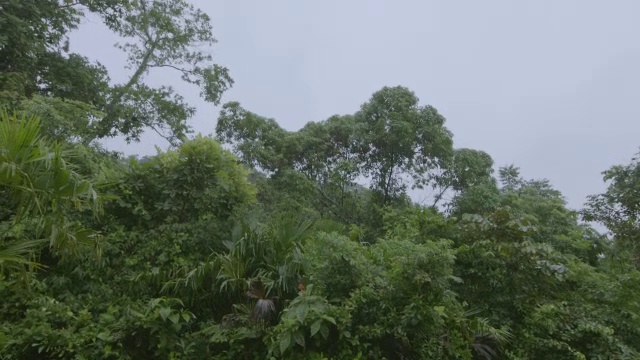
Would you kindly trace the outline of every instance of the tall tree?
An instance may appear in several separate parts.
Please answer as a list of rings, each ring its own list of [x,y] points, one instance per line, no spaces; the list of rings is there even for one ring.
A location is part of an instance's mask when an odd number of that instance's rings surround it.
[[[583,218],[588,221],[594,221],[602,223],[611,231],[616,246],[624,252],[628,253],[636,267],[640,270],[640,157],[634,157],[629,164],[613,166],[608,170],[603,172],[604,178],[610,184],[604,194],[588,196],[587,208],[583,211]]]
[[[217,139],[224,143],[233,145],[235,154],[246,164],[262,171],[273,173],[287,166],[285,159],[284,139],[288,136],[287,132],[279,126],[275,120],[259,116],[244,109],[236,102],[230,102],[223,105],[216,127]]]
[[[345,215],[355,206],[354,190],[361,186],[355,180],[369,177],[370,187],[376,195],[373,200],[375,204],[385,206],[394,201],[406,201],[406,189],[411,178],[416,186],[432,184],[437,180],[444,186],[459,189],[472,183],[491,170],[492,161],[488,155],[470,150],[459,150],[458,162],[454,162],[451,134],[444,125],[444,119],[432,106],[420,106],[414,93],[403,87],[385,88],[375,93],[354,115],[339,116],[335,115],[324,121],[307,123],[302,129],[292,132],[282,129],[275,120],[262,117],[245,110],[238,103],[232,102],[224,105],[216,127],[217,139],[233,146],[236,153],[248,165],[270,173],[286,170],[297,170],[316,183],[320,200],[336,214],[335,209],[342,213],[341,219],[353,218]],[[477,155],[478,165],[469,157]],[[442,174],[446,169],[447,179]]]
[[[433,175],[432,178],[433,187],[436,191],[433,202],[434,207],[442,200],[446,193],[452,191],[457,195],[476,186],[482,184],[492,181],[493,165],[493,160],[490,155],[482,151],[470,149],[462,148],[460,149],[455,149],[453,155],[448,163],[444,166],[440,172]]]
[[[414,93],[403,87],[386,87],[373,94],[370,100],[362,105],[361,109],[355,116],[356,120],[362,127],[357,146],[364,173],[372,178],[372,188],[381,194],[383,204],[388,204],[393,198],[402,194],[407,186],[402,175],[410,176],[419,181],[424,181],[432,170],[443,167],[452,155],[452,135],[444,125],[445,119],[432,106],[418,106],[418,99]]]
[[[173,143],[190,130],[186,122],[195,112],[194,108],[185,103],[183,97],[175,93],[171,86],[151,87],[143,82],[144,78],[152,69],[165,68],[177,71],[185,82],[196,85],[200,88],[200,95],[207,101],[218,105],[222,93],[230,87],[233,82],[225,68],[212,62],[212,56],[201,48],[215,44],[209,16],[184,0],[171,0],[155,1],[142,0],[133,2],[120,21],[107,22],[111,29],[129,41],[117,46],[128,54],[128,68],[133,71],[126,83],[114,86],[108,97],[105,117],[97,122],[96,133],[97,138],[121,134],[125,135],[127,140],[138,140],[142,131],[148,128],[152,129]]]
[[[61,3],[57,0],[0,0],[0,7],[0,74],[0,98],[5,105],[15,105],[17,101],[37,94],[54,96],[83,101],[91,104],[102,96],[104,89],[105,71],[101,66],[91,64],[84,58],[76,54],[68,54],[69,42],[68,33],[77,27],[82,15],[81,3],[91,4],[91,9],[111,13],[120,9],[121,3],[114,1],[97,2],[89,1],[80,1],[76,3]]]
[[[25,110],[42,118],[45,128],[56,129],[56,135],[76,137],[86,142],[105,137],[122,135],[129,141],[137,141],[144,130],[153,129],[173,144],[191,130],[186,121],[196,112],[171,86],[151,87],[144,82],[145,76],[153,69],[163,68],[177,71],[183,81],[198,86],[204,99],[217,105],[223,92],[233,84],[227,69],[214,63],[211,56],[202,48],[215,44],[209,17],[185,0],[110,0],[102,1],[80,0],[0,0],[0,103],[14,109]],[[126,83],[110,86],[107,70],[100,63],[93,64],[85,57],[69,52],[68,34],[78,26],[80,19],[88,12],[97,13],[111,30],[126,40],[117,46],[128,55],[128,68],[132,71]]]
[[[232,145],[235,153],[245,164],[270,175],[271,192],[278,188],[285,190],[288,198],[306,198],[305,203],[320,204],[321,213],[327,212],[344,221],[349,222],[353,221],[353,209],[356,205],[351,192],[354,188],[356,178],[360,173],[360,165],[352,144],[357,140],[356,124],[352,116],[333,116],[324,121],[307,123],[300,131],[292,132],[282,129],[275,120],[259,116],[244,109],[236,102],[224,104],[216,128],[217,138],[221,141]],[[295,193],[303,196],[292,196]],[[300,189],[300,193],[293,189]]]

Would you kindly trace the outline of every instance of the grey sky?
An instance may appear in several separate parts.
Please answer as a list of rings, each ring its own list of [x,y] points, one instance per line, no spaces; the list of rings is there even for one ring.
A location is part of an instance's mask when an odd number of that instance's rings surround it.
[[[224,97],[224,101],[238,100],[248,110],[276,119],[285,129],[296,130],[309,121],[323,120],[333,114],[353,113],[375,91],[386,85],[403,85],[416,92],[422,103],[434,105],[447,119],[447,126],[454,134],[455,146],[485,150],[494,158],[497,167],[512,163],[520,167],[525,177],[546,178],[565,195],[573,208],[581,207],[587,195],[604,190],[600,172],[615,164],[628,162],[640,144],[640,109],[637,105],[640,85],[639,1],[590,1],[580,0],[512,1],[379,1],[375,0],[283,1],[193,0],[194,4],[210,14],[218,42],[212,51],[218,62],[230,68],[235,85]],[[72,38],[73,49],[101,62],[108,67],[114,81],[121,81],[127,73],[122,67],[124,58],[110,45],[116,40],[95,21],[88,20]],[[197,88],[175,86],[199,111],[192,123],[196,130],[206,134],[214,131],[217,109],[197,98]],[[129,153],[154,154],[154,144],[165,146],[158,138],[148,135],[142,143],[125,146],[118,140],[108,142],[108,146]],[[149,83],[166,82],[166,74],[156,73],[149,78]]]

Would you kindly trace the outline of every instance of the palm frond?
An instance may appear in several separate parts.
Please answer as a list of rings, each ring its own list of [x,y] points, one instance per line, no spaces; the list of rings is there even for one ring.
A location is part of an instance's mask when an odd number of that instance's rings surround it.
[[[23,240],[21,241],[17,241],[3,248],[0,248],[0,270],[6,271],[15,270],[19,270],[25,268],[38,269],[43,267],[34,260],[34,253],[42,247],[42,245],[46,243],[46,240]]]
[[[87,209],[97,214],[100,210],[100,200],[91,183],[75,172],[65,159],[66,153],[61,146],[40,136],[40,123],[38,119],[21,117],[10,115],[5,111],[0,113],[0,185],[8,197],[6,205],[10,207],[10,222],[14,228],[26,228],[17,224],[29,224],[29,236],[39,239],[48,238],[50,247],[59,255],[75,254],[80,246],[91,244],[99,255],[99,236],[94,232],[71,220],[69,214],[74,211]],[[46,243],[39,240],[20,240],[19,248],[13,248],[17,245],[4,235],[0,240],[0,246],[5,246],[4,268],[34,265],[31,255],[37,249],[41,249]],[[14,253],[7,253],[9,248]]]

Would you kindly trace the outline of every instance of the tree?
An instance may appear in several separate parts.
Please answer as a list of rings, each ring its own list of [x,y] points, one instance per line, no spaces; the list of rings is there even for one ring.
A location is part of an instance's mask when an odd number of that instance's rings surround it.
[[[493,160],[486,152],[470,149],[463,148],[461,149],[455,149],[449,164],[445,165],[442,169],[441,173],[433,176],[433,187],[437,189],[432,206],[436,206],[442,200],[444,195],[449,191],[459,194],[481,184],[485,184],[491,181],[493,170]]]
[[[500,191],[497,185],[496,179],[490,178],[483,182],[474,185],[467,189],[463,192],[455,195],[450,204],[448,211],[451,216],[458,217],[462,216],[464,214],[474,214],[485,215],[492,212],[498,207],[500,200]]]
[[[611,231],[615,245],[623,251],[628,253],[636,268],[640,269],[640,161],[638,157],[634,157],[628,165],[617,165],[604,172],[604,181],[610,183],[605,193],[588,197],[587,207],[582,214],[584,219],[588,221],[596,221],[602,223]]]
[[[637,309],[612,288],[619,282],[615,275],[602,272],[580,259],[582,254],[574,247],[556,248],[554,239],[545,239],[540,237],[541,230],[550,224],[534,223],[527,214],[518,214],[518,210],[504,207],[486,216],[466,215],[458,225],[455,275],[462,279],[454,288],[461,300],[478,310],[479,315],[486,316],[492,323],[509,329],[515,339],[503,348],[509,358],[592,358],[613,356],[618,358],[631,359],[637,356],[635,345],[636,330],[629,331],[625,324],[634,323],[635,319],[622,321],[618,317],[623,313],[634,319]],[[574,233],[567,241],[579,244],[583,241],[580,233]]]
[[[381,194],[381,204],[389,204],[392,199],[402,194],[406,188],[402,175],[413,177],[418,182],[427,181],[429,172],[445,166],[446,162],[452,155],[452,141],[451,134],[444,126],[445,119],[431,106],[420,107],[414,93],[403,87],[386,87],[372,95],[371,99],[361,107],[360,111],[355,114],[356,121],[361,124],[360,135],[357,141],[357,151],[365,174],[371,176],[373,189]]]
[[[436,180],[435,171],[454,164],[451,134],[444,126],[444,118],[431,106],[419,106],[416,95],[404,87],[384,88],[375,93],[354,115],[340,116],[336,115],[317,123],[310,122],[297,132],[287,132],[274,121],[246,111],[236,102],[224,104],[216,129],[218,139],[233,146],[235,151],[247,165],[272,173],[288,169],[300,171],[313,181],[319,184],[320,195],[327,201],[333,198],[341,207],[345,202],[345,197],[354,187],[356,178],[363,176],[370,177],[370,188],[379,195],[379,204],[384,206],[403,198],[407,185],[404,180],[411,177],[419,187]],[[462,187],[472,183],[471,177],[491,170],[491,161],[485,153],[478,153],[477,166],[466,169],[473,163],[474,159],[464,160],[473,152],[460,150],[456,170],[450,169],[447,188],[451,186]]]
[[[164,68],[172,69],[178,72],[182,80],[200,87],[200,94],[206,101],[218,104],[221,96],[233,83],[226,68],[213,63],[211,55],[200,49],[214,44],[216,40],[213,36],[209,16],[184,0],[149,1],[144,0],[133,2],[119,21],[106,24],[119,35],[131,40],[117,46],[128,54],[128,66],[133,72],[126,83],[114,86],[109,95],[105,109],[106,116],[96,123],[96,138],[124,134],[127,140],[138,140],[141,133],[145,128],[151,128],[174,144],[190,129],[185,121],[194,114],[195,110],[184,102],[182,96],[175,94],[171,86],[153,88],[143,83],[144,75],[153,69]]]
[[[357,202],[352,195],[357,186],[354,179],[361,174],[360,164],[353,146],[359,135],[353,116],[333,116],[326,120],[318,123],[310,122],[297,132],[290,132],[281,128],[274,119],[268,119],[245,110],[236,102],[224,104],[216,128],[217,138],[222,142],[232,145],[235,154],[247,165],[270,176],[269,193],[284,185],[286,194],[283,198],[297,197],[301,195],[309,203],[314,203],[322,213],[329,213],[342,221],[354,222],[353,210]],[[296,179],[296,184],[291,184],[291,179]],[[295,190],[302,189],[305,193],[299,193]]]
[[[362,165],[359,161],[355,147],[361,134],[360,127],[354,116],[350,115],[341,116],[335,115],[326,120],[319,122],[310,122],[292,136],[288,144],[297,144],[296,153],[293,163],[294,169],[300,172],[316,184],[316,190],[318,198],[323,210],[325,209],[341,221],[348,223],[359,223],[359,206],[364,188],[355,181],[362,173]]]
[[[98,107],[103,102],[108,80],[105,69],[99,64],[91,64],[86,58],[76,54],[67,54],[69,45],[68,33],[77,27],[83,13],[81,8],[85,7],[90,11],[101,12],[107,22],[116,17],[126,6],[126,2],[118,0],[96,1],[82,0],[75,2],[62,2],[55,0],[2,0],[1,5],[3,10],[0,16],[0,77],[0,98],[5,105],[16,105],[17,101],[39,94],[84,102]]]
[[[283,143],[288,134],[285,130],[280,127],[275,120],[265,118],[250,112],[241,107],[238,102],[230,102],[223,105],[216,126],[216,136],[219,141],[233,145],[234,152],[244,163],[261,171],[265,171],[269,173],[274,173],[287,167],[286,155]]]
[[[56,0],[2,0],[3,11],[0,15],[0,77],[0,101],[13,109],[30,111],[43,117],[44,124],[64,136],[71,134],[87,143],[95,139],[119,135],[123,135],[127,141],[137,141],[144,130],[153,129],[174,145],[191,130],[186,121],[196,112],[169,86],[152,87],[144,83],[145,76],[152,70],[162,68],[177,71],[183,81],[198,86],[204,99],[217,105],[223,92],[233,84],[227,69],[212,62],[212,57],[200,48],[216,43],[208,16],[184,0],[142,1],[115,0],[99,1],[84,0],[60,2]],[[93,65],[86,57],[68,52],[68,33],[75,28],[86,11],[97,13],[108,27],[127,41],[117,46],[128,54],[128,66],[133,72],[125,83],[111,86],[105,68],[98,63]],[[56,115],[61,112],[72,115],[72,122]],[[45,98],[36,100],[37,108],[31,100],[36,94]]]
[[[214,140],[208,137],[198,136],[194,139],[184,142],[178,149],[160,153],[155,156],[139,161],[133,161],[128,168],[121,169],[111,180],[115,185],[111,191],[118,198],[105,204],[109,213],[126,224],[145,229],[156,228],[165,224],[187,223],[214,219],[218,222],[229,220],[238,210],[254,202],[255,191],[252,185],[248,183],[246,170],[238,165],[234,157]]]

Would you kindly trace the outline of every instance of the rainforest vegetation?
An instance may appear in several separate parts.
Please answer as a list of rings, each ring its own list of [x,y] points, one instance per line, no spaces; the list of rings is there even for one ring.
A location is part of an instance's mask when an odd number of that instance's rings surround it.
[[[640,163],[635,159],[604,171],[607,191],[590,197],[582,210],[569,209],[561,193],[544,179],[524,179],[516,166],[496,168],[490,155],[480,150],[456,147],[443,115],[403,86],[384,87],[363,100],[361,108],[290,131],[234,102],[221,103],[221,96],[233,83],[229,71],[200,49],[215,42],[209,17],[185,0],[0,0],[0,359],[640,359]],[[112,82],[105,67],[69,50],[69,35],[88,14],[97,17],[122,40],[115,50],[126,52],[130,77],[123,83]],[[169,85],[152,87],[144,79],[159,68],[176,72],[183,81],[199,88],[203,99],[221,107],[212,137],[193,134],[188,123],[196,109]],[[157,131],[171,147],[152,156],[128,158],[100,147],[100,140],[117,136],[136,142],[145,131]],[[408,193],[428,194],[428,201],[417,205]],[[593,222],[606,226],[607,234],[594,230]]]

